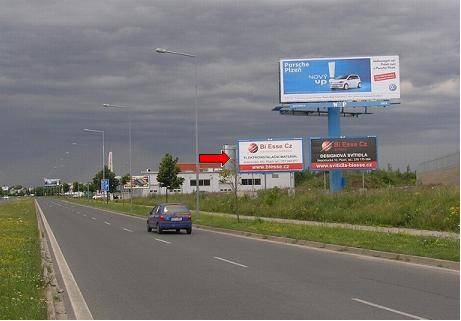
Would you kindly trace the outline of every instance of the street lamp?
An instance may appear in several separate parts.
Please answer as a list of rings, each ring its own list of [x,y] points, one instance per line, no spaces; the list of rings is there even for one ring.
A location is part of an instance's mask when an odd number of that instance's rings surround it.
[[[197,72],[198,74],[198,69],[197,56],[195,55],[183,52],[178,52],[169,50],[162,48],[156,48],[154,52],[161,54],[170,54],[184,56],[194,58],[194,77],[195,97],[194,101],[195,115],[195,156],[196,178],[196,215],[199,216],[199,210],[200,212],[199,203],[199,152],[198,147],[199,149],[198,136],[198,77]]]
[[[132,179],[132,120],[130,112],[129,115],[129,166],[130,186],[130,190],[129,188],[130,194],[130,211],[132,212],[133,208],[132,197],[132,185],[131,187]],[[102,107],[109,109],[111,108],[116,109],[129,109],[132,107],[126,106],[122,106],[110,104],[102,104]],[[120,184],[120,191],[122,191],[122,187]]]
[[[103,179],[105,179],[105,161],[104,140],[104,130],[102,130],[88,129],[86,128],[82,130],[89,132],[98,133],[102,134],[102,165],[103,175]]]

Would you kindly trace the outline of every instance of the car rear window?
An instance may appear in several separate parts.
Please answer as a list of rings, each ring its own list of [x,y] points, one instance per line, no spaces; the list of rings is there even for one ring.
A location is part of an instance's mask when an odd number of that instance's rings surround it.
[[[167,205],[169,206],[165,206],[164,211],[165,213],[172,212],[188,212],[189,210],[186,206],[182,205]]]

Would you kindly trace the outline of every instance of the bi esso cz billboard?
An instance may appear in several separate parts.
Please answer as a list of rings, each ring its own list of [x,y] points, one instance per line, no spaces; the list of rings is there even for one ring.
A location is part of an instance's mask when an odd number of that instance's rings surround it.
[[[311,138],[310,143],[310,170],[315,171],[346,170],[376,170],[378,165],[377,158],[377,145],[375,136],[367,136],[369,137],[347,138]]]
[[[306,59],[286,59],[280,61],[280,103],[309,102],[377,100],[400,99],[400,83],[399,56],[372,56],[370,57],[332,58]]]
[[[47,187],[51,187],[60,186],[60,179],[56,179],[44,178],[44,186]]]
[[[303,138],[296,138],[294,139],[282,139],[260,140],[238,140],[238,164],[239,172],[268,172],[301,171],[304,169],[303,154]]]

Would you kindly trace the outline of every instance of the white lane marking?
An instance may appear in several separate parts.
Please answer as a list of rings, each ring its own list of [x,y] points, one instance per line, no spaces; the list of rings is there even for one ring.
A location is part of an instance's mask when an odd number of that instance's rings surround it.
[[[104,222],[106,225],[110,225],[112,224],[106,221]]]
[[[88,214],[84,214],[82,215],[86,217],[87,215]]]
[[[394,264],[399,265],[405,265],[411,267],[434,270],[447,273],[459,275],[459,271],[453,269],[441,267],[427,265],[410,262],[400,261],[386,258],[363,255],[355,253],[344,252],[340,252],[336,250],[321,248],[313,246],[288,243],[266,239],[258,238],[221,231],[213,230],[202,227],[195,227],[195,228],[204,232],[219,234],[224,235],[231,237],[236,237],[255,241],[275,244],[299,248],[308,251],[312,250],[322,252],[327,252],[331,254],[351,256],[362,260],[379,261],[382,263]]]
[[[400,311],[390,308],[380,305],[370,302],[356,298],[352,298],[352,300],[357,302],[372,306],[377,308],[385,310],[398,314],[415,319],[423,320],[427,320],[425,318],[414,315]]]
[[[219,257],[215,257],[217,256],[213,257],[214,258],[218,260],[219,260],[232,264],[242,267],[247,268],[248,266],[232,261]]]
[[[93,317],[83,296],[70,269],[53,233],[49,225],[37,200],[35,200],[35,203],[39,212],[41,220],[48,236],[54,255],[66,289],[76,320],[92,320]]]
[[[91,217],[92,220],[96,220],[96,218],[95,217]]]
[[[153,238],[157,241],[162,242],[167,244],[171,244],[171,242],[156,238]]]
[[[124,228],[122,229],[128,232],[133,232],[133,231],[129,229]]]

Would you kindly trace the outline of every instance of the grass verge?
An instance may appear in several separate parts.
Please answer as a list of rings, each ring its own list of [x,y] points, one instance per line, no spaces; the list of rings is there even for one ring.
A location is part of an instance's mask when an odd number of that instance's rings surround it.
[[[250,232],[254,233],[292,238],[298,240],[305,240],[382,251],[426,257],[455,261],[459,261],[459,240],[430,237],[415,236],[403,234],[397,234],[363,231],[340,228],[333,228],[269,222],[258,220],[240,220],[240,222],[233,218],[201,214],[199,219],[194,218],[194,223],[209,226]]]
[[[6,202],[0,204],[0,299],[0,319],[47,319],[47,311],[41,267],[40,243],[33,199],[25,199]]]
[[[258,192],[257,197],[253,198],[247,196],[239,197],[238,204],[239,212],[243,215],[327,222],[331,222],[390,227],[398,227],[444,231],[459,232],[460,210],[460,200],[459,187],[447,186],[440,186],[436,187],[422,187],[407,189],[382,189],[370,190],[365,193],[350,191],[333,194],[316,191],[298,191],[294,197],[289,196],[285,190],[273,189]],[[212,194],[207,193],[200,197],[201,210],[211,212],[234,213],[235,204],[233,195],[221,193]],[[169,196],[170,201],[186,203],[192,210],[195,205],[195,194],[175,194]],[[164,201],[164,197],[157,197],[139,198],[134,199],[135,204],[150,205]]]
[[[363,231],[340,228],[335,228],[290,224],[285,224],[255,220],[241,220],[239,222],[234,218],[215,216],[202,213],[199,218],[193,217],[194,223],[215,227],[251,232],[260,234],[286,237],[301,240],[306,240],[362,248],[404,254],[435,258],[455,261],[459,261],[460,244],[458,240],[430,237]],[[101,201],[78,199],[71,199],[71,201],[81,204],[129,213],[129,205],[118,203],[111,203],[107,204]],[[140,216],[146,216],[150,209],[149,207],[138,205],[133,205],[133,213]]]

